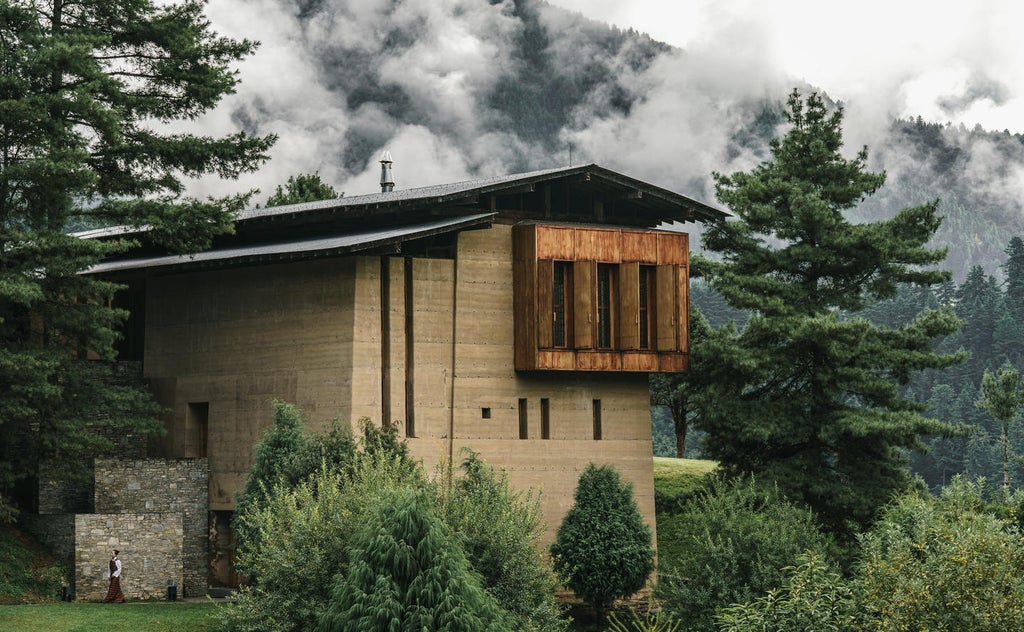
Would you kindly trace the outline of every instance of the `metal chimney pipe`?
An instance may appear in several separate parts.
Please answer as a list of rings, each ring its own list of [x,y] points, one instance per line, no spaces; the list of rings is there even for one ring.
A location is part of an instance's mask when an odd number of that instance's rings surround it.
[[[394,188],[394,182],[392,174],[392,159],[389,151],[385,150],[380,160],[381,166],[381,193],[393,192]]]

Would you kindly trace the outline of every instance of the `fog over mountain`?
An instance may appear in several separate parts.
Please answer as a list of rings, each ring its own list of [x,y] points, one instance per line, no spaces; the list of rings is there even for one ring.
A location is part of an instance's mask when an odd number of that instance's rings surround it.
[[[535,0],[212,0],[207,12],[218,33],[262,41],[260,51],[240,67],[240,89],[198,125],[213,134],[237,128],[280,135],[267,166],[240,182],[196,181],[193,194],[260,188],[259,202],[290,175],[318,171],[323,179],[349,195],[376,192],[381,151],[391,150],[398,188],[592,162],[714,204],[711,173],[750,169],[766,156],[766,139],[785,129],[780,107],[791,89],[815,90],[782,72],[765,43],[740,19],[723,23],[715,33],[682,50]],[[883,92],[876,101],[846,102],[849,154],[868,143],[873,167],[890,173],[886,192],[863,209],[864,217],[890,213],[896,205],[942,198],[956,226],[947,225],[941,240],[963,250],[953,264],[958,277],[975,258],[993,269],[1009,236],[1022,231],[1020,203],[1024,182],[1024,156],[1021,137],[953,126],[895,123]],[[1007,86],[989,76],[968,74],[942,102],[949,113],[1008,98]],[[903,88],[886,84],[885,91]]]

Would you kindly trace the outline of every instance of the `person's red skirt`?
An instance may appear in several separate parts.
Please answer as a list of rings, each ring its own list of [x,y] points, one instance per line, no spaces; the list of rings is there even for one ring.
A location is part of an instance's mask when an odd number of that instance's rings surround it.
[[[110,577],[110,582],[107,595],[103,601],[110,603],[125,603],[125,597],[120,586],[120,581],[118,577],[114,577]]]

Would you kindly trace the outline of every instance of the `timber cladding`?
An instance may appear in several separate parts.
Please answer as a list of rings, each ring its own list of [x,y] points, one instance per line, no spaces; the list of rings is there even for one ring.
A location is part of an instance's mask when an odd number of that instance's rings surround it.
[[[515,317],[516,338],[515,361],[518,370],[677,372],[688,369],[689,331],[688,235],[675,232],[522,223],[513,228]]]

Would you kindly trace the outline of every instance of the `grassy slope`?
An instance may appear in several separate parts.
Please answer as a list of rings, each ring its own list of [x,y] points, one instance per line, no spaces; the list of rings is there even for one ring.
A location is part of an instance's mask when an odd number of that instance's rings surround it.
[[[656,492],[659,496],[674,497],[681,493],[695,490],[700,484],[702,478],[715,469],[716,463],[712,461],[654,457],[654,481]],[[674,544],[675,523],[681,518],[678,514],[659,512],[657,516],[658,562],[660,568],[670,567],[674,561],[681,553]]]
[[[79,632],[121,630],[136,632],[200,632],[216,630],[216,604],[200,602],[140,602],[120,604],[86,603],[59,603],[40,605],[0,606],[0,628],[7,632]]]
[[[0,525],[0,604],[29,603],[40,603],[59,600],[62,583],[63,572],[35,541],[22,532],[13,527]]]

